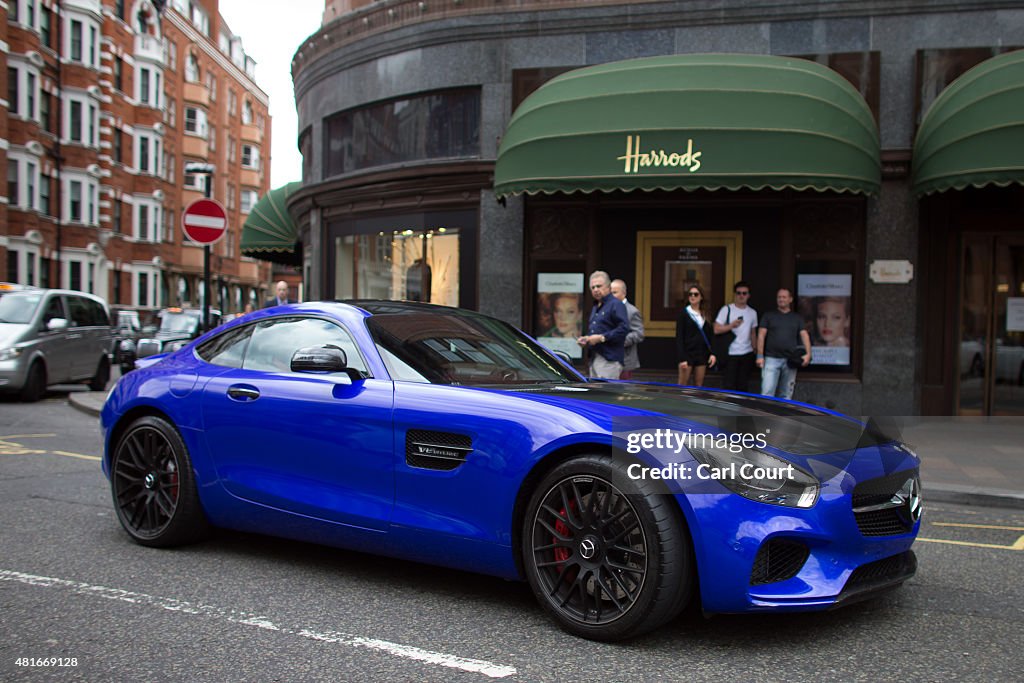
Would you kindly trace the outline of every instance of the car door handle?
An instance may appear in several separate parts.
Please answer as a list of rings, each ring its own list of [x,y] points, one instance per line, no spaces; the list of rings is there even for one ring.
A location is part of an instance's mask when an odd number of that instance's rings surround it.
[[[228,396],[232,399],[241,402],[247,402],[256,400],[260,396],[260,392],[252,386],[234,385],[229,388],[227,392]]]

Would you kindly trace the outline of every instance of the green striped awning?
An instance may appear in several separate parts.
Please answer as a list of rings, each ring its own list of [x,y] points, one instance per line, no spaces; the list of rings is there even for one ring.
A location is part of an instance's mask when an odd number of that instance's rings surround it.
[[[495,194],[688,189],[790,188],[876,194],[880,184],[880,147],[877,127],[866,101],[842,75],[809,60],[762,55],[696,54],[637,59],[578,69],[552,79],[527,98],[515,111],[500,145],[495,170]]]
[[[913,153],[913,174],[914,192],[920,196],[952,189],[960,190],[972,186],[1024,184],[1024,51],[1015,51],[993,57],[970,69],[944,89],[925,115],[916,136]]]
[[[241,237],[241,251],[244,255],[279,263],[293,264],[302,254],[296,254],[297,233],[295,225],[287,210],[287,199],[294,192],[301,188],[301,183],[293,182],[269,191],[256,202],[243,225]]]

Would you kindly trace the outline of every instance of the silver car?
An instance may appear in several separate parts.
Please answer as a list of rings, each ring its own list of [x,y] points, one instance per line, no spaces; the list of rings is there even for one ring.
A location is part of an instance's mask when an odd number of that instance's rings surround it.
[[[86,382],[92,390],[104,390],[109,380],[112,334],[107,306],[103,299],[90,294],[69,290],[25,288],[19,289],[8,288],[0,290],[0,391],[19,393],[22,400],[35,401],[41,398],[50,384]]]

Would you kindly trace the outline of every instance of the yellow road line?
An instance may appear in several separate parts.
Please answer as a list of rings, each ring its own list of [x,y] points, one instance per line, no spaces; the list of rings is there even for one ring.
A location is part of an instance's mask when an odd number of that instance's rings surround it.
[[[1024,532],[1024,527],[1010,526],[990,525],[961,523],[948,523],[934,522],[933,526],[953,527],[964,528],[989,529],[1015,531],[1020,531]]]
[[[96,461],[100,461],[102,457],[74,453],[61,451],[52,451],[53,454],[69,457],[77,458]]]
[[[937,539],[918,537],[917,540],[922,542],[939,543],[982,548],[1013,550],[1024,551],[1024,535],[1015,544],[1009,545],[987,544],[953,540]]]
[[[24,434],[20,435],[0,435],[0,440],[6,439],[25,438],[44,438],[55,437],[57,434]]]

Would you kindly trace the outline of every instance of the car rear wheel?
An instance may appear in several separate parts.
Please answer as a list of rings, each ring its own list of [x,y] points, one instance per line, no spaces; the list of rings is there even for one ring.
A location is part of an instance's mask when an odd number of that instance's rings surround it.
[[[119,521],[135,541],[145,546],[168,547],[200,540],[210,529],[199,500],[191,463],[185,444],[174,427],[161,417],[147,416],[134,421],[120,438],[115,448],[111,468],[111,484],[114,503]]]
[[[104,391],[110,379],[110,365],[108,360],[105,355],[100,360],[95,374],[88,384],[89,389],[93,391]]]
[[[542,481],[533,494],[524,521],[522,549],[527,578],[539,602],[562,628],[577,635],[597,640],[612,641],[636,636],[658,627],[679,614],[689,599],[692,581],[692,551],[688,532],[676,502],[647,481],[628,478],[625,465],[606,456],[590,455],[569,460],[555,468]]]
[[[47,384],[47,376],[45,367],[41,361],[37,360],[32,363],[27,374],[25,383],[20,394],[20,400],[27,402],[35,402],[41,399],[46,392]]]

